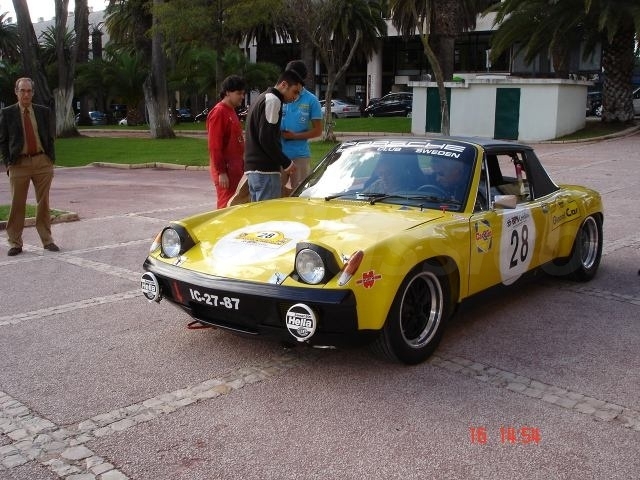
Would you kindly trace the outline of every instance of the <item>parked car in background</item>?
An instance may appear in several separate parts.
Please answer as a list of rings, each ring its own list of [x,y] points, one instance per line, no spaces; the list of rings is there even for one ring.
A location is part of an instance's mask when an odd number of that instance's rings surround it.
[[[333,118],[360,117],[361,115],[360,107],[358,105],[350,103],[344,100],[340,99],[332,99],[331,104],[331,114]],[[320,101],[323,117],[325,113],[325,99]]]
[[[111,104],[110,109],[111,115],[114,123],[119,123],[123,119],[127,118],[127,105],[123,104]]]
[[[192,122],[194,121],[194,117],[190,109],[185,107],[184,107],[177,109],[176,117],[178,122]]]
[[[633,95],[633,102],[634,114],[636,115],[640,115],[640,87],[639,87],[634,90]]]
[[[88,119],[81,119],[81,114],[77,113],[75,117],[75,125],[107,125],[108,121],[108,116],[104,112],[98,111],[88,111]]]
[[[586,116],[601,116],[602,107],[602,91],[592,91],[587,93]]]
[[[372,99],[364,111],[365,115],[370,117],[381,116],[401,116],[410,117],[412,113],[413,94],[410,92],[397,92],[395,93],[390,93],[375,101]]]

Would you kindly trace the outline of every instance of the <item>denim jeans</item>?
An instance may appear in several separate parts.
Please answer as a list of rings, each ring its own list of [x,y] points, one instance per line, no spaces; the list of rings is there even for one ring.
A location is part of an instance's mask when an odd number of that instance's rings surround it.
[[[252,202],[277,198],[281,198],[281,178],[279,172],[270,173],[248,172],[246,174],[248,181],[250,196]]]

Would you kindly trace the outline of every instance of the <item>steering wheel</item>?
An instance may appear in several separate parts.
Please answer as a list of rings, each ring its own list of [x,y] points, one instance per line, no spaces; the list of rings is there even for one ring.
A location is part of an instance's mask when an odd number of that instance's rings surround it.
[[[445,198],[447,197],[447,193],[439,187],[435,185],[429,184],[419,186],[418,191],[426,193],[426,194],[441,198]]]

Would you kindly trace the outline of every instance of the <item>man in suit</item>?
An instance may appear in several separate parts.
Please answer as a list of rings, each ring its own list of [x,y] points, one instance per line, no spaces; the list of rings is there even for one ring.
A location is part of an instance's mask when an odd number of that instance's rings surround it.
[[[12,197],[12,202],[7,227],[7,232],[9,247],[8,255],[13,256],[22,252],[23,243],[22,234],[24,226],[27,195],[30,183],[34,185],[37,207],[36,228],[45,249],[54,252],[59,251],[59,247],[54,243],[51,232],[51,224],[49,202],[49,192],[54,172],[53,164],[55,160],[54,137],[49,109],[44,106],[33,104],[34,84],[32,79],[23,77],[18,79],[15,86],[18,103],[0,110],[0,154],[7,169]]]

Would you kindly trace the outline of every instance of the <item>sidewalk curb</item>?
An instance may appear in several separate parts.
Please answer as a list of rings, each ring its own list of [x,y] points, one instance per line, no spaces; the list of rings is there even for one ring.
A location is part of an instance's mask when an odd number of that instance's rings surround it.
[[[51,224],[64,223],[76,221],[81,220],[77,213],[72,212],[68,212],[57,216],[51,216]],[[24,227],[30,227],[35,226],[36,217],[30,217],[25,218]],[[7,221],[0,221],[0,231],[6,230]]]
[[[619,132],[614,133],[597,137],[583,139],[569,140],[552,140],[536,142],[542,144],[557,144],[580,143],[584,143],[591,142],[600,141],[617,138],[625,137],[634,133],[640,130],[640,125],[635,125]]]
[[[208,170],[210,166],[195,166],[157,162],[153,162],[141,164],[125,164],[106,162],[95,162],[85,165],[100,168],[131,169],[137,169],[152,168],[172,170],[190,170],[201,171]],[[534,141],[529,142],[525,141],[519,141],[519,143],[532,144],[557,144],[584,143],[595,142],[624,137],[628,136],[640,131],[640,124],[618,132],[602,136],[582,139],[570,140],[556,140]],[[335,134],[338,141],[343,141],[348,138],[387,137],[414,137],[419,138],[424,135],[409,133],[366,132],[340,132]],[[315,138],[311,141],[318,141]],[[437,133],[433,135],[441,135]],[[425,132],[424,136],[428,135]]]
[[[105,162],[94,162],[87,165],[88,166],[103,168],[128,169],[140,169],[151,168],[175,170],[208,170],[210,166],[193,166],[178,164],[155,162],[140,164],[125,164]]]

